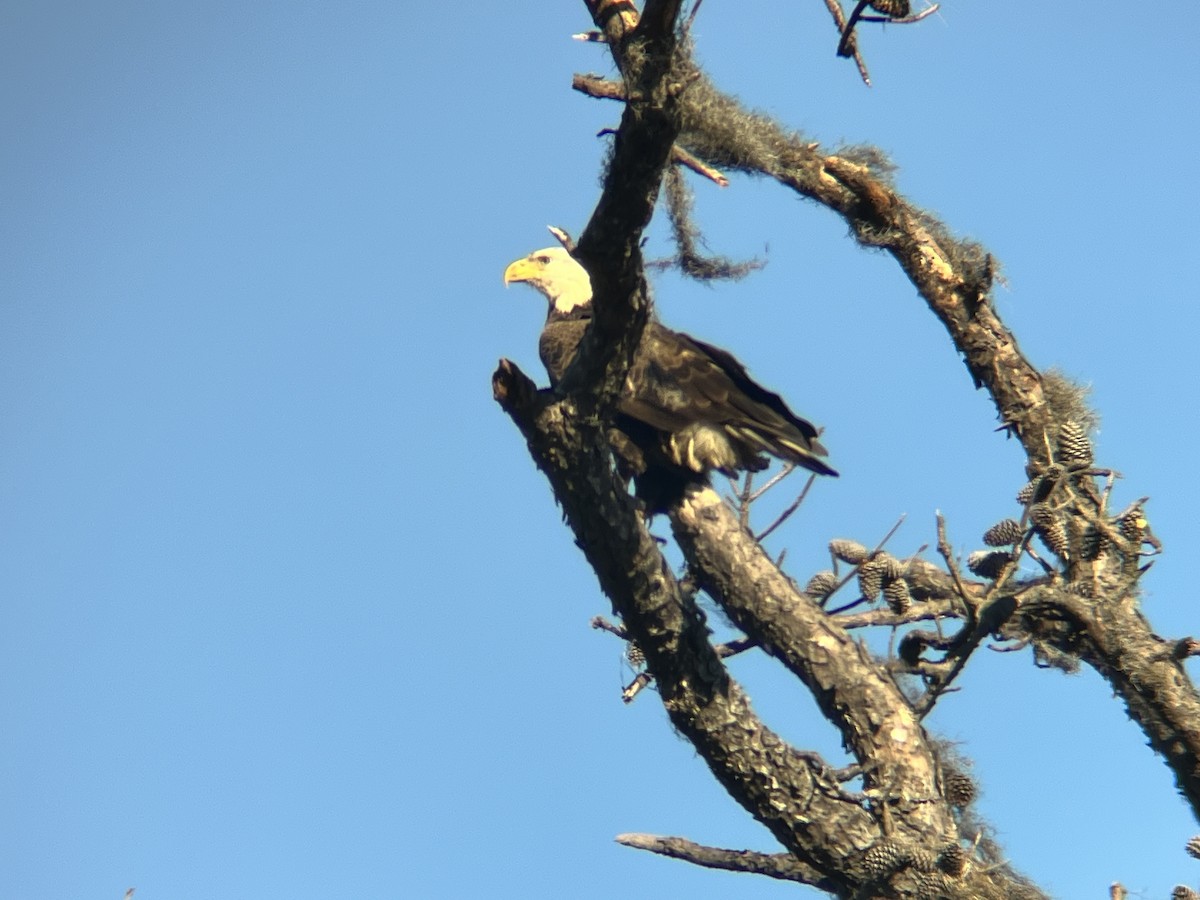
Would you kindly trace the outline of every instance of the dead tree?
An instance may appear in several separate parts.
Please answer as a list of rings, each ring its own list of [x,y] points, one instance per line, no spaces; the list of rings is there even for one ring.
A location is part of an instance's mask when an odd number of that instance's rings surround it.
[[[811,885],[838,897],[1040,898],[1045,895],[1006,863],[971,813],[973,784],[921,723],[986,638],[1032,647],[1038,662],[1063,667],[1090,665],[1109,683],[1174,775],[1180,793],[1200,812],[1200,700],[1181,663],[1200,648],[1194,639],[1167,640],[1153,634],[1138,607],[1139,581],[1158,547],[1141,500],[1119,511],[1108,508],[1112,473],[1095,465],[1088,436],[1091,416],[1075,386],[1030,364],[989,300],[995,271],[983,248],[961,240],[894,190],[882,160],[869,152],[830,154],[721,93],[691,60],[679,0],[647,0],[640,16],[629,0],[584,0],[597,29],[592,38],[607,41],[621,74],[619,83],[578,75],[576,89],[625,103],[600,199],[573,252],[592,275],[594,323],[556,390],[540,390],[510,362],[502,360],[492,380],[495,398],[519,427],[621,622],[612,629],[628,640],[646,667],[631,693],[652,680],[675,728],[690,741],[724,788],[788,850],[783,854],[755,854],[701,846],[682,839],[627,834],[624,843],[705,866],[751,872]],[[817,573],[803,590],[767,556],[738,511],[709,488],[691,490],[669,513],[673,534],[687,561],[687,578],[677,579],[613,465],[605,429],[649,311],[641,243],[665,178],[680,164],[717,180],[730,171],[759,174],[840,214],[860,244],[889,253],[945,328],[978,387],[990,393],[1002,424],[1027,454],[1026,473],[1012,515],[987,532],[984,549],[960,571],[939,526],[940,565],[918,558],[902,560],[850,540],[830,544],[844,571]],[[807,687],[856,762],[838,771],[816,754],[792,747],[760,720],[722,660],[747,646],[769,652]],[[711,268],[695,251],[684,192],[668,185],[668,202],[683,268],[706,275],[731,273],[719,260]],[[696,599],[697,589],[707,594],[746,636],[738,647],[714,646]],[[894,655],[878,659],[855,637],[858,628],[905,626]],[[862,2],[839,22],[839,52],[856,55],[853,27],[864,19]],[[839,609],[831,594],[847,583],[864,600],[886,600],[868,610]],[[899,675],[916,676],[924,690],[914,698],[899,687]],[[872,3],[885,16],[908,15],[908,3]],[[1017,564],[1031,558],[1039,568],[1032,577]]]

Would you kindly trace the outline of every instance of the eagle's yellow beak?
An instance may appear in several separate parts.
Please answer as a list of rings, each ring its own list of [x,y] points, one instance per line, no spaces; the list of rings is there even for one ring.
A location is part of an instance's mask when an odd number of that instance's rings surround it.
[[[511,283],[526,281],[537,274],[539,268],[536,263],[528,258],[522,258],[513,262],[505,269],[503,277],[505,287]]]

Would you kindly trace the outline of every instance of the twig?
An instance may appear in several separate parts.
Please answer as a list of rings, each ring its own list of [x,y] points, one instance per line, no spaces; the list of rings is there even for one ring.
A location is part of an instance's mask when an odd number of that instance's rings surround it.
[[[624,85],[619,82],[607,80],[595,75],[584,75],[576,73],[572,79],[572,88],[593,98],[625,101],[627,97]]]
[[[1124,509],[1111,518],[1119,520],[1131,516],[1136,512],[1141,510],[1149,500],[1150,496],[1143,496],[1132,502]]]
[[[877,545],[871,552],[868,558],[873,558],[882,551],[887,542],[894,536],[906,518],[907,514],[901,514],[894,525],[884,536]]]
[[[1054,574],[1058,571],[1055,567],[1043,559],[1034,549],[1031,542],[1032,531],[1028,531],[1026,536],[1018,546],[1015,556],[1019,557],[1022,553],[1027,555],[1040,565],[1044,572],[1048,574]]]
[[[833,617],[861,605],[870,602],[867,598],[861,596],[842,606],[827,610],[827,613]],[[830,592],[830,597],[842,585],[840,585]],[[843,580],[842,584],[846,583]]]
[[[781,471],[768,480],[763,486],[753,493],[750,498],[751,502],[754,502],[798,468],[794,463],[788,462],[783,467]]]
[[[612,623],[602,616],[597,615],[591,619],[590,624],[593,629],[602,630],[606,631],[624,640],[630,639],[628,632],[623,626]]]
[[[773,878],[801,883],[832,890],[832,884],[816,870],[789,854],[770,854],[747,850],[734,850],[705,846],[683,838],[634,833],[617,835],[614,841],[625,846],[650,852],[709,868],[758,874]]]
[[[861,78],[866,86],[871,86],[869,74],[865,63],[858,49],[852,25],[848,24],[844,13],[838,0],[825,0],[825,3],[833,18],[840,34],[839,44],[837,50],[838,55],[844,57],[853,56]],[[856,13],[861,13],[861,7],[865,4],[864,0],[860,0]]]
[[[1158,660],[1169,659],[1181,660],[1194,656],[1200,656],[1200,640],[1189,636],[1167,643],[1167,649],[1155,655],[1154,659]]]
[[[973,653],[986,635],[996,632],[1014,613],[1019,602],[1014,595],[1005,595],[997,598],[979,611],[972,610],[973,622],[964,626],[956,636],[946,658],[936,665],[941,666],[953,660],[945,674],[938,673],[935,681],[920,700],[912,708],[921,720],[931,711],[941,695],[950,691],[951,684],[960,673]]]
[[[742,487],[738,495],[738,505],[739,521],[743,528],[749,530],[749,525],[750,507],[752,500],[752,495],[753,473],[748,471],[745,475]]]
[[[1107,504],[1115,484],[1116,479],[1122,477],[1119,473],[1113,470],[1109,470],[1106,479],[1105,487],[1102,492],[1101,501],[1099,505],[1098,515],[1103,516],[1107,508]]]
[[[815,481],[815,473],[810,475],[805,485],[793,503],[788,506],[777,518],[772,524],[756,536],[756,540],[761,542],[788,519],[801,505]]]
[[[948,539],[944,518],[939,509],[936,513],[936,524],[938,543],[938,551],[954,581],[956,592],[962,600],[968,618],[973,624],[975,612],[970,603]]]
[[[729,186],[729,179],[719,170],[705,163],[686,150],[675,144],[672,149],[671,153],[673,161],[712,181],[722,188]]]

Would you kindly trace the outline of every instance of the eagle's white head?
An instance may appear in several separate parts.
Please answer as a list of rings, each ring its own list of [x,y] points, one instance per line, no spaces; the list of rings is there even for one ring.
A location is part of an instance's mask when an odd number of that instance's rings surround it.
[[[554,311],[564,315],[590,303],[592,298],[592,288],[587,271],[562,247],[550,247],[535,252],[524,258],[514,261],[506,268],[503,276],[505,285],[515,282],[528,283],[546,297]]]

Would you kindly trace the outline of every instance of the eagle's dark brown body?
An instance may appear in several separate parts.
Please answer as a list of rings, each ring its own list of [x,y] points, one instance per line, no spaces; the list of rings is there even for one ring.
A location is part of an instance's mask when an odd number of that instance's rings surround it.
[[[826,453],[812,424],[792,413],[780,396],[761,387],[751,379],[742,365],[730,353],[649,321],[629,371],[611,439],[627,473],[637,477],[641,495],[662,493],[645,487],[649,481],[663,482],[663,469],[676,470],[671,482],[694,481],[713,469],[732,476],[736,470],[757,471],[767,467],[766,453],[824,475],[838,474],[817,457]],[[555,317],[552,312],[539,341],[540,356],[554,384],[560,378],[573,357],[587,327],[589,316]]]
[[[827,453],[818,440],[815,426],[792,413],[780,396],[758,385],[730,353],[653,322],[648,322],[628,373],[609,437],[623,473],[636,479],[639,495],[654,509],[664,508],[688,484],[704,480],[712,469],[731,475],[738,470],[758,471],[769,465],[764,453],[824,475],[838,474],[820,458]],[[513,263],[505,273],[505,281],[528,281],[550,300],[549,314],[539,342],[540,357],[554,384],[560,379],[573,358],[591,318],[591,288],[583,268],[560,248],[552,248]]]

